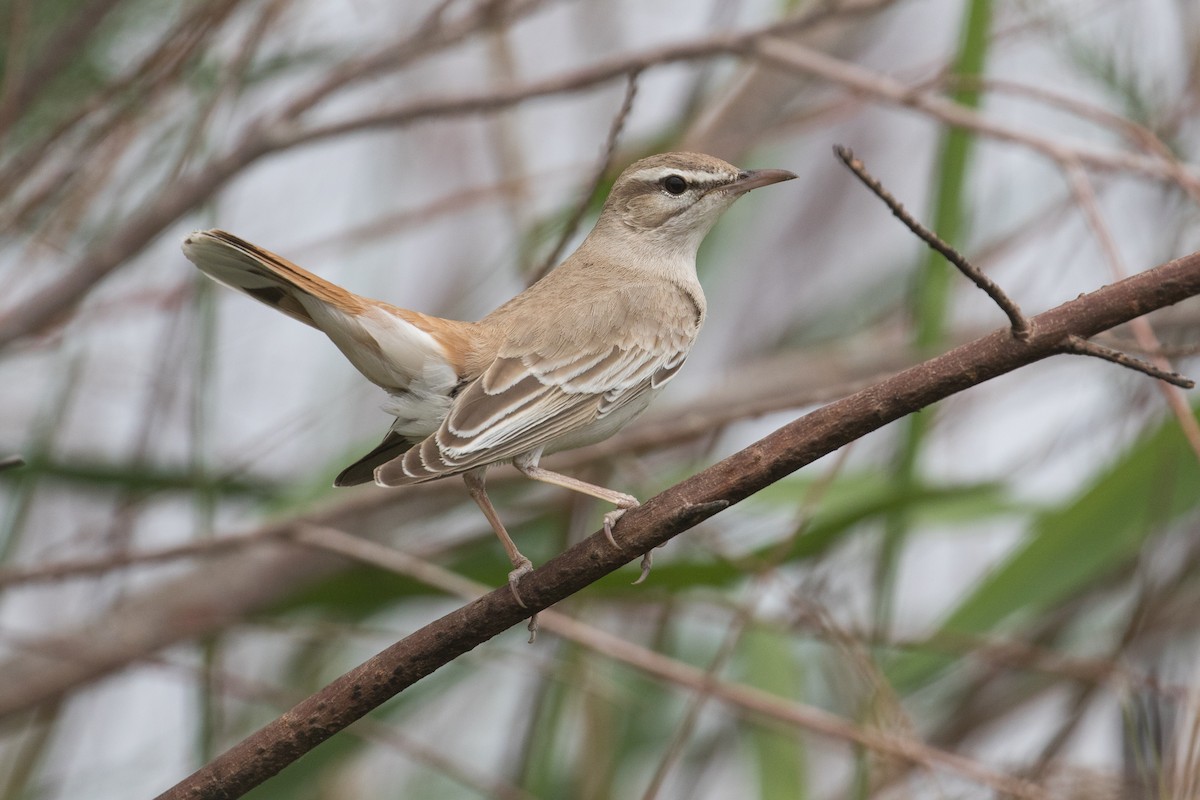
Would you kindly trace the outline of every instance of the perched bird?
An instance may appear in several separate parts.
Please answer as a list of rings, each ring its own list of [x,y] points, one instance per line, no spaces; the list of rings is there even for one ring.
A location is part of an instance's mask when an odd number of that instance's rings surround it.
[[[384,409],[396,419],[380,445],[336,476],[337,487],[374,481],[381,486],[403,486],[459,474],[505,548],[513,567],[508,580],[519,603],[518,582],[533,567],[513,542],[485,492],[486,468],[508,461],[529,478],[590,495],[618,506],[604,517],[604,532],[612,542],[612,527],[626,509],[639,505],[633,496],[548,470],[538,464],[544,454],[594,443],[612,435],[641,412],[683,364],[706,316],[706,303],[694,266],[699,245],[723,211],[748,190],[797,177],[781,169],[743,171],[715,157],[692,153],[666,153],[639,160],[619,175],[591,233],[559,267],[476,323],[442,319],[352,294],[263,249],[218,229],[192,233],[182,245],[187,258],[209,276],[325,333],[364,376],[390,394]]]

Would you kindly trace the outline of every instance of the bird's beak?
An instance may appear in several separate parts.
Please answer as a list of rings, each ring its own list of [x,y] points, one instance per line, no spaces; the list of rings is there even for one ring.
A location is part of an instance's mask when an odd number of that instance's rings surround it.
[[[797,178],[796,174],[786,170],[776,169],[761,169],[763,170],[742,171],[737,180],[725,186],[725,192],[732,195],[740,195],[760,187]]]

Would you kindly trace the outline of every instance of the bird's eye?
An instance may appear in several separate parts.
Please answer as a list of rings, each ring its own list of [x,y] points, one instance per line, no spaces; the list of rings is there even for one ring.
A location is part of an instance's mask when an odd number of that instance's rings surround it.
[[[662,179],[661,185],[669,194],[678,196],[684,193],[688,187],[687,181],[679,175],[671,174]]]

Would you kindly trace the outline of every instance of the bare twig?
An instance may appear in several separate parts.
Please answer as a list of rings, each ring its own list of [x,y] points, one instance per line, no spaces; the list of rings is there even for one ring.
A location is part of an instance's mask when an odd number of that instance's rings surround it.
[[[843,163],[875,194],[883,201],[900,221],[933,249],[940,253],[965,276],[991,297],[994,301],[1009,318],[1013,337],[1021,341],[1027,341],[1032,333],[1029,322],[1019,308],[998,285],[972,264],[958,251],[916,220],[866,169],[862,161],[855,157],[849,148],[836,144],[833,151]]]
[[[1016,342],[1008,329],[1002,329],[806,415],[626,513],[617,530],[617,548],[599,531],[523,578],[521,607],[506,585],[420,629],[348,673],[226,752],[162,795],[162,799],[238,797],[344,727],[445,664],[537,612],[543,610],[706,519],[819,458],[907,414],[977,384],[1061,352],[1062,341],[1070,335],[1088,337],[1147,312],[1200,294],[1200,251],[1078,298],[1033,318],[1033,333],[1027,342]],[[769,696],[745,700],[758,710],[772,707],[779,699]],[[911,741],[903,738],[903,746],[888,751],[903,758]],[[846,735],[861,736],[861,729],[851,725]]]
[[[1101,250],[1109,264],[1111,274],[1117,279],[1124,278],[1128,271],[1125,267],[1114,238],[1101,212],[1091,181],[1083,167],[1075,160],[1065,163],[1066,176],[1072,193],[1083,213],[1089,227],[1097,239]],[[1200,459],[1200,427],[1186,399],[1176,387],[1192,388],[1164,378],[1164,383],[1157,384],[1197,459]],[[1147,319],[1138,318],[1131,321],[1130,327],[1143,350],[1151,352],[1160,347],[1160,343]],[[1158,369],[1168,374],[1174,374],[1169,361],[1162,355],[1150,356]]]
[[[269,528],[254,533],[233,535],[142,551],[124,551],[94,558],[81,558],[25,567],[9,567],[0,569],[0,587],[34,583],[41,583],[110,573],[113,569],[162,563],[197,556],[213,556],[236,549],[256,546],[283,538],[291,531],[286,528]]]
[[[1174,166],[1171,177],[1191,198],[1194,203],[1200,204],[1200,178],[1178,159],[1167,144],[1151,129],[1138,122],[1098,106],[1046,88],[1017,82],[974,75],[947,75],[943,82],[947,86],[983,90],[992,93],[1005,93],[1034,99],[1089,120],[1116,132],[1134,144]]]
[[[1176,372],[1170,371],[1112,348],[1071,335],[1067,340],[1066,352],[1096,357],[1145,374],[1184,389],[1194,388],[1195,384],[1193,380]]]
[[[26,463],[20,455],[12,455],[0,458],[0,471],[22,467]]]
[[[753,52],[770,62],[782,67],[821,77],[842,88],[893,105],[913,109],[941,122],[1025,147],[1063,165],[1073,160],[1097,170],[1120,171],[1173,182],[1179,166],[1174,160],[1100,147],[1088,143],[1038,135],[1023,128],[1007,124],[947,99],[936,93],[918,90],[892,77],[777,37],[764,36],[754,39]]]
[[[575,234],[589,206],[590,202],[600,187],[611,165],[617,143],[632,108],[637,93],[638,79],[640,71],[635,69],[629,73],[622,105],[613,119],[606,140],[604,150],[587,190],[582,194],[557,243],[538,268],[531,273],[528,283],[532,284],[549,272],[557,263],[562,252]]]
[[[127,127],[133,115],[147,106],[146,98],[162,94],[179,75],[182,69],[241,0],[214,0],[196,7],[161,37],[157,47],[119,76],[79,103],[77,110],[67,116],[46,134],[23,146],[0,170],[0,185],[19,187],[12,197],[2,198],[10,203],[0,221],[0,230],[12,230],[26,224],[47,208],[47,202],[60,194],[64,185],[69,185],[77,164],[75,160],[56,158],[55,145],[76,152],[92,153],[109,138],[117,136],[122,127]]]
[[[113,10],[120,0],[89,0],[66,15],[66,22],[57,29],[40,49],[41,57],[30,69],[22,73],[14,86],[6,86],[4,99],[0,104],[0,136],[6,135],[14,122],[35,96],[63,70],[73,57],[77,57],[84,48],[84,42],[93,34],[104,17]]]

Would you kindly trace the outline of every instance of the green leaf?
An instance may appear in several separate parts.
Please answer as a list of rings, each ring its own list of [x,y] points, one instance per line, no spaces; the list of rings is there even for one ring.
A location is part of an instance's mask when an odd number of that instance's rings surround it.
[[[231,498],[240,497],[269,500],[282,493],[282,487],[265,480],[252,477],[232,477],[197,471],[189,468],[177,469],[137,462],[122,464],[91,462],[77,458],[67,462],[33,455],[27,457],[28,463],[24,467],[0,472],[0,483],[36,479],[43,479],[75,484],[87,488],[148,493],[152,492],[175,491],[208,493]]]

